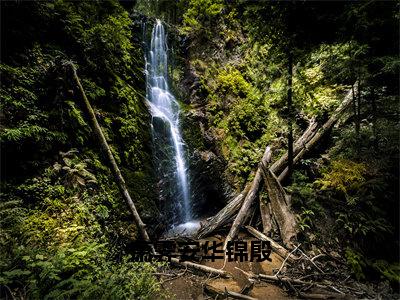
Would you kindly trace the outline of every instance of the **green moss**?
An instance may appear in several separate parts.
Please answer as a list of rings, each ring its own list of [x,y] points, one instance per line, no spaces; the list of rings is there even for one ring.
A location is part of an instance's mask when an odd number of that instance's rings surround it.
[[[203,76],[203,83],[206,87],[209,101],[207,106],[209,119],[209,125],[213,130],[224,157],[228,162],[228,171],[233,177],[233,181],[240,185],[246,180],[248,175],[254,168],[261,157],[265,148],[273,139],[281,123],[276,113],[270,106],[270,101],[257,86],[252,85],[245,73],[242,72],[237,68],[228,64],[226,67],[209,71]]]
[[[154,188],[156,185],[155,176],[151,170],[149,165],[148,168],[141,171],[136,171],[134,172],[126,168],[122,169],[123,174],[132,197],[137,205],[139,211],[141,215],[149,224],[153,224],[159,215],[159,212],[156,205],[157,194]]]

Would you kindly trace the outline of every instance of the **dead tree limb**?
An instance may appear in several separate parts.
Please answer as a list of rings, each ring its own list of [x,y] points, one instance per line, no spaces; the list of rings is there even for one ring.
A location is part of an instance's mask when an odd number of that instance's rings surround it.
[[[247,190],[250,185],[246,185],[246,189],[236,197],[214,216],[206,221],[198,232],[199,237],[204,237],[210,234],[218,228],[231,221],[234,215],[240,208],[247,194]],[[317,130],[319,125],[318,122],[312,119],[309,124],[308,128],[304,132],[300,138],[296,140],[293,150],[295,156],[293,160],[295,165],[313,145],[319,140],[322,135],[320,131]],[[323,134],[336,123],[342,114],[350,105],[352,99],[350,90],[342,103],[335,111],[331,117],[320,130],[322,129]],[[286,151],[277,161],[273,163],[270,169],[276,175],[281,174],[277,177],[280,183],[287,177],[288,169],[284,167],[287,165],[288,155]]]
[[[272,213],[270,207],[270,203],[265,203],[265,201],[260,197],[259,202],[259,206],[262,224],[263,228],[263,232],[264,234],[268,234],[272,229],[273,228],[273,224]]]
[[[202,238],[209,235],[217,229],[226,224],[232,220],[234,216],[240,208],[252,184],[247,184],[244,190],[231,201],[222,209],[214,216],[205,221],[202,225],[198,232],[198,238]],[[299,139],[295,142],[294,149],[294,155],[297,155],[304,146],[311,138],[315,134],[318,123],[313,119],[312,119],[307,129]],[[271,166],[271,170],[276,174],[280,172],[284,167],[287,163],[287,153],[285,153],[280,159]]]
[[[355,299],[354,297],[337,293],[328,293],[324,294],[320,293],[305,293],[299,292],[299,297],[306,299],[346,299],[350,300],[351,299]]]
[[[319,125],[317,121],[313,118],[314,119],[311,119],[307,128],[303,133],[301,137],[297,139],[295,143],[294,144],[293,151],[293,155],[296,156],[310,139],[314,136]],[[276,174],[280,174],[284,169],[287,165],[288,161],[288,152],[285,152],[278,160],[274,162],[270,168],[272,172]]]
[[[225,299],[228,297],[236,299],[251,300],[257,300],[257,298],[252,297],[239,293],[228,290],[227,291],[226,287],[224,291],[219,290],[208,284],[205,284],[204,287],[203,286],[205,292],[210,295],[216,299],[219,299],[218,296],[221,296],[221,299]]]
[[[268,164],[271,158],[271,153],[269,145],[265,151],[260,164],[253,180],[249,191],[246,196],[240,209],[238,213],[226,238],[224,245],[225,250],[228,242],[228,241],[233,240],[236,236],[239,230],[239,226],[243,224],[246,219],[247,219],[249,210],[258,192],[260,185],[261,180],[262,182],[262,166]]]
[[[180,261],[179,259],[175,258],[171,258],[171,263],[177,265],[178,265],[192,269],[207,273],[212,273],[210,274],[218,275],[224,278],[228,278],[232,277],[229,272],[219,269],[217,269],[199,264],[188,261]],[[164,257],[162,258],[165,260],[168,258]]]
[[[284,266],[285,266],[286,261],[288,261],[289,257],[299,248],[300,244],[296,246],[287,256],[282,263],[281,266],[275,275],[276,276],[278,276],[281,271],[282,271]]]
[[[115,160],[110,148],[99,124],[96,117],[92,107],[88,99],[78,76],[76,68],[73,63],[69,63],[70,66],[73,72],[73,76],[81,94],[84,106],[86,109],[94,135],[101,147],[103,152],[107,159],[114,177],[119,189],[122,196],[128,205],[131,211],[136,225],[139,230],[142,237],[146,242],[150,242],[149,236],[146,230],[146,226],[142,221],[133,201],[132,200],[128,191],[126,185],[125,181]]]
[[[260,240],[266,241],[270,242],[272,250],[280,256],[281,258],[286,259],[286,257],[288,257],[287,262],[292,262],[299,259],[299,258],[292,254],[286,249],[277,243],[272,239],[268,237],[254,228],[250,226],[245,226],[245,227],[249,233]]]
[[[292,249],[292,240],[297,234],[297,228],[295,216],[291,210],[288,204],[287,197],[286,193],[277,178],[272,171],[264,166],[262,166],[262,172],[269,199],[271,205],[272,211],[273,216],[277,223],[281,237],[285,246]]]
[[[309,150],[313,148],[320,139],[324,136],[326,132],[328,132],[339,119],[344,112],[350,105],[352,102],[352,90],[349,90],[346,95],[343,101],[339,106],[333,113],[326,123],[318,130],[298,153],[293,160],[295,165]],[[280,173],[278,178],[281,183],[287,176],[289,171],[287,167]],[[355,93],[359,93],[356,84],[354,86]],[[273,173],[277,174],[276,172]]]
[[[309,282],[305,281],[284,276],[280,277],[280,276],[260,274],[255,275],[256,278],[261,279],[266,281],[279,282],[304,286],[315,287],[321,289],[330,290],[333,288],[331,285],[327,285],[314,282]],[[355,299],[351,295],[347,295],[343,293],[333,293],[330,292],[322,294],[299,294],[307,299]],[[337,292],[338,290],[335,288]]]
[[[325,289],[330,289],[330,286],[320,284],[313,282],[309,282],[284,276],[268,275],[263,274],[259,274],[254,276],[258,277],[256,278],[262,279],[267,281],[280,282],[289,282],[294,284],[305,285],[310,285],[314,286],[318,288]]]

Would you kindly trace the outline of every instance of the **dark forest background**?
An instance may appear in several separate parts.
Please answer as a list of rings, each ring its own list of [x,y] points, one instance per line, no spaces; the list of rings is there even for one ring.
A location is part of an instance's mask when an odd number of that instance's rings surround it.
[[[166,23],[170,47],[171,83],[183,110],[183,129],[189,155],[198,216],[214,213],[250,180],[267,144],[272,147],[274,161],[287,150],[313,119],[323,123],[341,102],[347,91],[356,88],[360,93],[353,99],[351,107],[323,140],[300,163],[290,166],[290,175],[285,184],[298,218],[300,240],[306,249],[323,248],[344,260],[353,277],[362,282],[386,282],[397,292],[400,278],[399,251],[399,7],[396,1],[334,1],[330,2],[288,1],[197,0],[161,1],[56,1],[1,1],[1,110],[0,114],[1,168],[0,233],[0,296],[37,299],[48,298],[142,298],[161,297],[163,292],[157,279],[152,275],[160,265],[131,262],[132,243],[139,237],[128,210],[121,198],[106,161],[94,139],[67,63],[71,61],[77,65],[79,76],[141,216],[154,239],[167,228],[168,219],[161,209],[151,151],[150,116],[145,103],[145,92],[143,23],[151,28],[156,16]]]

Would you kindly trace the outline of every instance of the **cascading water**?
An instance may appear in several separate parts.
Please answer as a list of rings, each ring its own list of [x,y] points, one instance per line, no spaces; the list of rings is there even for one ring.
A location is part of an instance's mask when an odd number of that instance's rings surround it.
[[[156,162],[158,165],[158,171],[161,181],[165,181],[169,182],[169,187],[172,191],[170,194],[170,200],[174,203],[169,209],[174,212],[172,220],[176,222],[187,222],[191,220],[192,216],[191,210],[189,185],[186,166],[184,148],[184,143],[180,132],[179,119],[179,113],[180,107],[174,96],[170,93],[168,85],[168,64],[166,36],[165,30],[161,21],[157,20],[152,31],[150,47],[146,61],[147,97],[151,109],[152,119],[152,126],[153,144],[156,153],[160,153],[161,158]],[[169,175],[168,165],[172,166],[173,178]]]

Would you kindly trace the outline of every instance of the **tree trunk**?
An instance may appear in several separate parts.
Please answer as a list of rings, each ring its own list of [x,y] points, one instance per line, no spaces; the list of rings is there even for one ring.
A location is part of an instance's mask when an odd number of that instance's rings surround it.
[[[354,84],[352,89],[348,91],[348,92],[343,101],[328,120],[312,137],[300,151],[296,156],[293,163],[297,163],[309,150],[313,148],[316,144],[324,135],[327,131],[333,127],[333,126],[339,119],[343,113],[351,104],[353,99],[352,94],[358,93],[358,91]],[[289,172],[288,167],[286,167],[279,176],[278,179],[281,182],[287,177]]]
[[[74,79],[80,91],[82,97],[83,103],[86,109],[94,135],[101,147],[103,152],[107,159],[114,177],[119,189],[122,196],[128,205],[133,215],[134,220],[136,225],[139,230],[142,237],[146,242],[150,242],[150,239],[145,227],[145,225],[142,221],[139,215],[127,189],[126,184],[112,153],[100,126],[97,120],[94,112],[88,99],[82,86],[79,78],[77,74],[76,67],[71,63],[70,65],[72,69]]]
[[[379,143],[377,131],[377,108],[376,101],[375,96],[376,98],[375,89],[372,85],[371,90],[370,97],[371,105],[372,123],[373,133],[373,137],[374,141],[373,142],[375,151],[378,151],[378,145]]]
[[[270,207],[270,203],[265,203],[265,202],[260,196],[259,203],[259,204],[261,219],[263,227],[263,232],[266,236],[272,229],[273,221],[272,217],[272,213]]]
[[[247,184],[244,190],[215,215],[204,222],[198,232],[198,238],[203,238],[209,235],[217,229],[231,221],[236,213],[240,208],[250,188],[251,184]],[[312,118],[308,127],[304,132],[302,136],[298,139],[294,145],[294,154],[298,154],[305,145],[314,135],[319,124]],[[287,163],[288,157],[288,151],[284,155],[271,166],[271,171],[277,174],[282,171]]]
[[[318,125],[319,127],[318,121],[317,123],[315,119],[312,119],[309,124],[307,129],[306,129],[302,135],[294,144],[293,150],[293,154],[296,156],[300,151],[306,144],[314,135],[317,131]],[[288,163],[288,152],[285,152],[278,160],[274,162],[270,168],[270,169],[273,173],[277,175],[281,173],[287,165]]]
[[[180,261],[179,259],[175,258],[171,258],[171,263],[173,264],[182,266],[197,270],[203,272],[221,276],[221,277],[226,278],[232,277],[229,272],[219,269],[217,269],[203,265],[202,265],[188,261]],[[165,258],[164,256],[164,260],[167,260],[166,256]]]
[[[287,199],[288,197],[285,192],[283,188],[279,182],[277,177],[268,169],[264,167],[263,171],[263,175],[269,199],[271,204],[272,212],[274,218],[277,222],[279,229],[280,235],[284,243],[288,248],[292,248],[292,244],[291,240],[297,235],[295,215],[291,211]]]
[[[287,261],[292,262],[298,259],[295,255],[291,254],[290,253],[289,251],[274,241],[274,240],[260,232],[254,228],[250,226],[245,226],[245,227],[249,233],[258,239],[263,241],[267,241],[270,242],[271,247],[274,252],[278,254],[281,258],[286,259],[286,257],[288,257]]]
[[[355,91],[355,83],[352,87],[352,98],[353,114],[355,130],[357,142],[358,142],[359,132],[359,124],[358,120],[357,105],[357,101]]]
[[[360,132],[361,114],[361,91],[360,80],[358,80],[357,85],[357,91],[358,89],[357,96],[357,136],[359,139]]]
[[[319,124],[313,119],[311,120],[308,127],[299,139],[295,142],[293,150],[295,155],[294,163],[296,163],[315,145],[325,132],[333,126],[337,122],[344,111],[348,108],[351,103],[351,90],[348,92],[340,106],[336,109],[332,115],[324,125],[317,131]],[[210,234],[218,228],[229,222],[242,205],[243,201],[247,194],[247,189],[251,186],[247,184],[244,191],[236,197],[214,216],[203,223],[198,235],[202,238]],[[282,182],[286,177],[288,173],[288,168],[286,167],[288,159],[288,152],[287,152],[279,158],[270,168],[271,172],[277,175],[280,174],[278,178],[279,182]]]
[[[224,245],[225,250],[228,242],[228,241],[233,240],[236,236],[239,230],[239,226],[243,224],[247,218],[249,210],[253,202],[257,195],[260,185],[262,178],[262,165],[267,165],[271,158],[271,153],[269,145],[265,151],[262,159],[251,185],[249,192],[248,192],[238,213],[226,238]]]
[[[287,163],[288,169],[288,178],[289,182],[291,181],[291,177],[293,170],[293,154],[294,156],[293,149],[293,119],[292,96],[292,78],[293,74],[292,57],[292,53],[290,49],[288,52],[288,93],[287,98],[288,120],[288,131],[289,129],[288,136],[288,165]]]
[[[356,127],[356,150],[358,155],[360,155],[361,147],[360,126],[361,128],[361,93],[360,80],[358,80],[357,85],[358,92],[357,95],[357,108]]]

